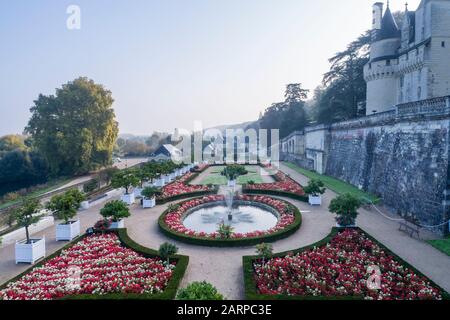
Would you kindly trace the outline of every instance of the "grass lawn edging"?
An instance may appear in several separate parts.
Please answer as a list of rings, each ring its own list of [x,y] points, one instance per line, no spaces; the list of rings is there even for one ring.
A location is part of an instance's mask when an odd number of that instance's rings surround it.
[[[293,193],[277,190],[259,190],[247,189],[244,185],[242,190],[243,194],[252,195],[269,195],[273,196],[286,197],[295,200],[308,203],[309,200],[307,195],[300,195]]]
[[[189,261],[189,257],[182,255],[176,255],[169,258],[171,262],[176,261],[176,266],[166,288],[162,293],[152,294],[134,294],[114,293],[103,295],[84,294],[67,296],[60,299],[62,300],[117,300],[121,299],[144,300],[171,300],[175,299],[176,294],[182,279],[186,271]],[[148,248],[138,244],[130,238],[127,232],[127,229],[119,229],[108,231],[110,233],[115,233],[119,238],[122,245],[138,253],[147,258],[160,258],[158,251],[153,249]],[[40,261],[12,279],[11,279],[0,286],[0,291],[6,288],[8,284],[19,280],[34,269],[42,266],[52,259],[59,256],[61,252],[68,249],[89,236],[90,235],[84,234],[72,242]]]
[[[211,239],[199,238],[175,232],[168,227],[164,220],[166,215],[171,211],[168,209],[162,213],[158,220],[159,230],[165,235],[170,238],[184,243],[209,247],[250,247],[264,242],[269,243],[277,241],[288,237],[295,233],[301,227],[302,221],[301,211],[298,208],[286,201],[282,200],[283,201],[294,209],[294,214],[295,218],[294,223],[286,227],[286,228],[275,233],[256,238],[238,239]]]
[[[254,278],[254,270],[253,265],[256,260],[262,259],[262,256],[244,256],[243,259],[244,285],[244,290],[245,298],[249,300],[319,300],[365,300],[360,296],[338,296],[334,297],[322,296],[298,296],[276,295],[264,295],[257,292],[256,282]],[[387,253],[393,257],[398,262],[418,275],[426,278],[431,284],[442,292],[442,296],[444,300],[450,300],[450,294],[414,267],[404,260],[366,232],[360,228],[355,228],[376,244]],[[322,247],[329,243],[342,229],[336,228],[334,227],[329,235],[323,239],[310,245],[297,249],[274,254],[270,258],[278,258],[287,256],[289,254],[297,254],[316,247]]]

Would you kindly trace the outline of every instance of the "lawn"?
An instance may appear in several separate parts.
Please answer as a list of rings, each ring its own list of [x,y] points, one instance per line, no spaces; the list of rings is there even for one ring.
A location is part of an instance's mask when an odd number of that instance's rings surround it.
[[[379,198],[372,194],[363,191],[350,184],[338,179],[328,176],[319,174],[315,172],[301,168],[294,164],[286,162],[283,162],[286,166],[311,179],[318,179],[322,181],[327,188],[339,194],[349,193],[357,197],[370,199],[372,202],[377,203],[379,200]]]
[[[209,173],[207,177],[206,177],[201,181],[201,185],[226,185],[227,181],[226,177],[222,176],[221,173],[224,167],[217,167]],[[248,173],[247,175],[241,176],[237,179],[237,183],[241,185],[246,184],[250,181],[257,183],[262,183],[264,182],[262,178],[258,172],[259,168],[252,166],[246,166]]]
[[[441,251],[449,256],[450,256],[450,237],[449,235],[446,239],[440,240],[434,240],[428,241],[432,246]]]

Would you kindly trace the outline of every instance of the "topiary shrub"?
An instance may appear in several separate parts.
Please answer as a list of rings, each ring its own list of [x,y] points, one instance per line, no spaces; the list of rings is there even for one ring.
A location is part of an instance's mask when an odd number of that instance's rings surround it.
[[[224,298],[213,285],[204,281],[202,282],[194,282],[188,285],[186,288],[180,289],[177,295],[177,300],[207,300],[211,301],[212,300],[224,300]]]
[[[357,210],[361,207],[361,201],[356,197],[351,194],[347,193],[348,194],[341,195],[332,200],[329,206],[329,211],[337,215],[336,220],[339,225],[343,227],[354,226],[358,214]]]

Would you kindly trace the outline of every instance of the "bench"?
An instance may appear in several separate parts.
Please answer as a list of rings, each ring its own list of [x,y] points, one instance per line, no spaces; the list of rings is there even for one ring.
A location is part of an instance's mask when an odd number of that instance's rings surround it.
[[[402,231],[409,234],[410,237],[413,237],[414,234],[416,234],[419,240],[420,238],[420,233],[421,227],[414,221],[407,219],[405,219],[405,220],[399,223],[399,231]]]

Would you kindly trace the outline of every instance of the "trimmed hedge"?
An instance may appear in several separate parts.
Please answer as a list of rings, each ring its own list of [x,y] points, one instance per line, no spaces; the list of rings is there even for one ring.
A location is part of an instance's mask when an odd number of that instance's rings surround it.
[[[154,294],[131,294],[115,293],[104,295],[83,294],[67,296],[60,300],[122,300],[126,299],[141,300],[171,300],[175,299],[177,291],[189,263],[189,256],[175,255],[169,259],[176,262],[176,266],[166,288],[162,293]],[[129,236],[126,229],[110,230],[109,232],[117,234],[123,246],[124,246],[138,253],[147,258],[160,258],[158,251],[141,246],[132,240]],[[8,284],[12,282],[15,282],[34,269],[42,266],[50,260],[60,255],[62,251],[71,247],[89,235],[85,234],[75,241],[65,246],[28,269],[24,272],[3,284],[0,288],[0,290],[5,289]]]
[[[214,189],[207,191],[200,191],[189,193],[180,194],[175,196],[166,198],[156,199],[156,204],[159,205],[165,204],[167,203],[190,198],[199,197],[218,193],[218,189],[214,188]]]
[[[245,297],[250,300],[363,300],[363,296],[338,296],[334,297],[322,296],[299,296],[277,295],[262,295],[257,292],[256,282],[254,278],[254,270],[253,265],[256,260],[262,259],[262,256],[243,256],[244,285]],[[446,300],[450,300],[450,295],[442,288],[414,267],[405,261],[389,249],[363,230],[359,228],[356,228],[381,248],[387,253],[393,256],[395,260],[400,263],[405,267],[411,270],[415,273],[426,278],[430,283],[433,286],[439,289],[442,293],[443,298]],[[330,234],[325,238],[313,244],[294,250],[279,253],[272,255],[272,258],[286,257],[289,254],[297,254],[316,247],[321,247],[326,245],[343,229],[333,228]]]
[[[270,195],[274,196],[285,197],[307,203],[309,200],[308,196],[304,195],[299,195],[294,193],[277,190],[259,190],[247,189],[244,185],[243,189],[243,193],[251,195],[251,194],[260,195]]]
[[[295,217],[294,223],[284,229],[272,234],[256,238],[238,239],[209,239],[199,238],[175,232],[168,227],[164,220],[166,215],[169,213],[169,208],[159,217],[158,224],[162,233],[175,240],[185,243],[202,246],[213,247],[247,247],[256,245],[264,242],[269,243],[277,241],[288,237],[295,233],[301,226],[302,222],[302,217],[298,208],[286,201],[282,200],[293,208]]]

